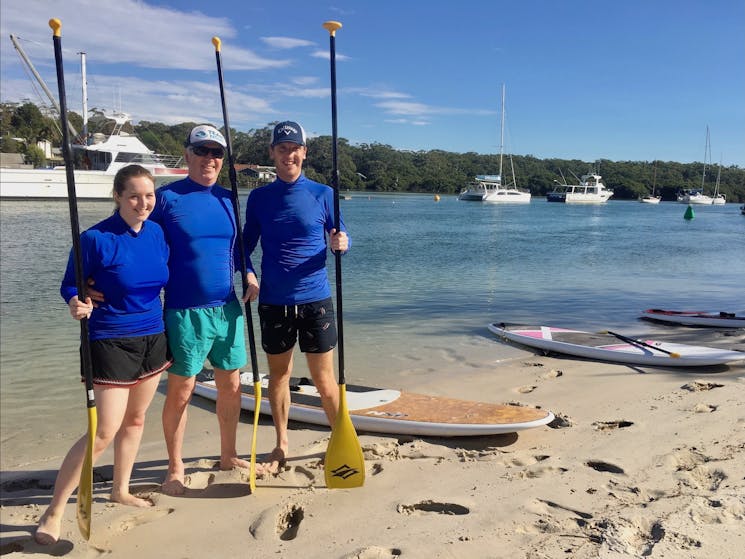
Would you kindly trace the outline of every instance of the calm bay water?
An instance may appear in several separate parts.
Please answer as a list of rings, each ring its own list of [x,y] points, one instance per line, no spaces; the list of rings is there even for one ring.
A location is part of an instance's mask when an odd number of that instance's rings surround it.
[[[650,205],[616,200],[600,206],[553,205],[540,198],[527,205],[506,206],[461,202],[448,195],[436,203],[430,195],[372,195],[353,193],[353,199],[342,201],[342,210],[354,244],[343,260],[344,323],[347,382],[423,391],[439,378],[481,368],[493,369],[499,383],[499,362],[527,356],[526,351],[497,342],[486,329],[487,322],[499,321],[574,327],[586,330],[616,329],[631,335],[668,335],[672,329],[638,320],[639,312],[648,307],[712,310],[744,310],[745,302],[745,221],[736,204],[697,208],[694,221],[683,220],[684,205],[673,203]],[[0,205],[0,432],[2,447],[1,470],[32,465],[50,444],[65,449],[85,429],[83,388],[78,379],[78,324],[70,318],[58,291],[70,244],[67,202],[3,201]],[[110,202],[80,202],[81,228],[86,228],[111,213]],[[673,329],[695,344],[696,329]],[[296,359],[297,374],[307,374],[303,359]],[[263,355],[259,348],[260,370],[265,371]]]

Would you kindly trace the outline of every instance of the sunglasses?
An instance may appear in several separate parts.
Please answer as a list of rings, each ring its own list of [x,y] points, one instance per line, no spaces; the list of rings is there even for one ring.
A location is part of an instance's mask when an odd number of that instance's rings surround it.
[[[191,149],[192,153],[200,157],[210,156],[217,159],[223,159],[225,154],[225,150],[221,147],[214,148],[210,148],[202,146],[192,146]]]

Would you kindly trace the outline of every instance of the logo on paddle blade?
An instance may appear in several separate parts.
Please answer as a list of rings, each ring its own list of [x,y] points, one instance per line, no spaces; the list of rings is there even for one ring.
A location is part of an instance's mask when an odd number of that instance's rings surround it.
[[[342,479],[347,479],[351,477],[360,473],[358,470],[346,464],[344,464],[330,471],[334,477],[338,477]]]

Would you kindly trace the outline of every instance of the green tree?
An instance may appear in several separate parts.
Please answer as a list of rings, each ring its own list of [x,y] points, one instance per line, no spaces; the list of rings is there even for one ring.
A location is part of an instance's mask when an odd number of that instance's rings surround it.
[[[35,167],[42,167],[46,166],[46,158],[44,153],[42,149],[35,145],[30,145],[26,148],[25,155],[25,159],[26,163],[31,164]]]

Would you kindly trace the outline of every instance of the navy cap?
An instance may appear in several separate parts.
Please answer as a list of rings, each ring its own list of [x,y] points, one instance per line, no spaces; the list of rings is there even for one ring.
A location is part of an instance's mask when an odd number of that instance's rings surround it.
[[[306,146],[306,135],[304,130],[300,124],[292,121],[284,121],[276,125],[273,132],[271,145],[272,147],[279,143],[290,142],[303,146]]]

